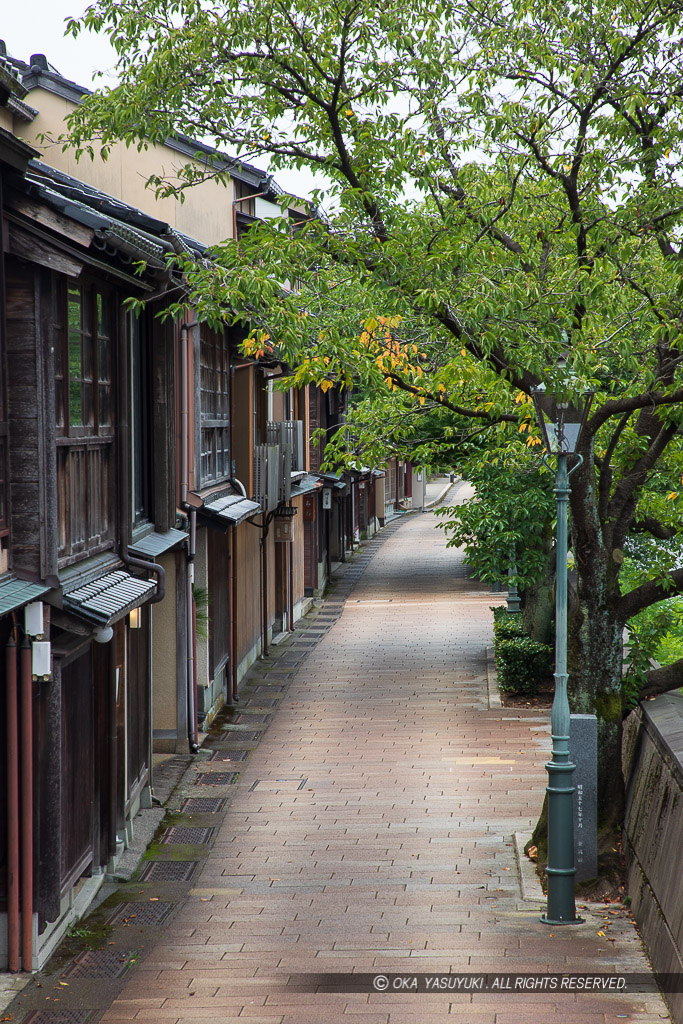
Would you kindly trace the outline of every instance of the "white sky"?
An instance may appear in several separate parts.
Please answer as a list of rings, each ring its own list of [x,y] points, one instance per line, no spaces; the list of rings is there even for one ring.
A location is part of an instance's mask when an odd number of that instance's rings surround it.
[[[93,73],[97,71],[113,72],[116,55],[105,36],[82,32],[76,39],[64,35],[66,18],[80,16],[88,6],[87,0],[2,0],[3,11],[0,15],[0,38],[4,40],[9,54],[27,62],[32,54],[43,53],[61,75],[87,88],[96,88],[98,84],[111,84],[114,75],[93,81]],[[278,171],[276,178],[282,188],[305,198],[311,189],[324,186],[323,180],[302,169],[302,171]],[[263,158],[250,161],[258,166],[267,167],[267,161]]]

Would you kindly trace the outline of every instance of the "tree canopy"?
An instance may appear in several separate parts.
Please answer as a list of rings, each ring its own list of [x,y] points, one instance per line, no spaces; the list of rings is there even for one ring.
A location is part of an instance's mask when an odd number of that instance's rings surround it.
[[[623,624],[643,609],[683,590],[683,571],[673,546],[653,562],[652,570],[623,593],[619,577],[628,537],[641,532],[660,539],[680,536],[683,495],[683,333],[683,185],[680,142],[683,126],[682,0],[579,0],[559,6],[536,0],[417,0],[409,5],[390,0],[98,0],[70,29],[106,31],[119,54],[120,85],[89,97],[70,118],[67,144],[105,155],[118,138],[141,147],[177,134],[206,140],[247,160],[268,158],[273,168],[306,166],[323,171],[329,184],[315,196],[308,220],[265,223],[239,243],[217,248],[212,265],[185,265],[189,301],[201,316],[250,324],[252,352],[274,346],[293,368],[294,380],[363,385],[366,424],[393,422],[388,441],[427,416],[474,445],[484,432],[506,430],[527,453],[538,445],[529,396],[539,383],[566,396],[592,386],[597,394],[582,446],[583,465],[572,476],[571,517],[581,607],[571,625],[570,681],[575,711],[596,711],[603,726],[601,752],[613,765],[618,753],[614,724],[620,717]],[[172,177],[154,176],[151,186],[175,195],[220,168],[203,156]],[[650,673],[649,692],[671,686],[683,673],[680,660],[669,674]],[[299,291],[283,292],[284,280],[299,281]]]

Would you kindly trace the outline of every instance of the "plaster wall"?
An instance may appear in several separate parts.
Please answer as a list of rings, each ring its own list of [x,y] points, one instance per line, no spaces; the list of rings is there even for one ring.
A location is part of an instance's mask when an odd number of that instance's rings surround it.
[[[136,146],[114,145],[107,159],[102,159],[96,145],[94,161],[86,153],[78,161],[73,147],[64,152],[60,144],[40,142],[37,135],[45,133],[55,137],[63,130],[65,117],[76,107],[71,101],[40,88],[31,91],[27,99],[40,112],[31,124],[16,122],[15,131],[42,153],[45,163],[130,204],[209,246],[233,236],[232,211],[233,189],[232,182],[228,188],[216,181],[208,181],[186,191],[184,204],[171,197],[157,199],[153,190],[144,187],[146,180],[153,172],[174,176],[178,168],[189,162],[188,158],[166,146],[151,145],[138,151]]]

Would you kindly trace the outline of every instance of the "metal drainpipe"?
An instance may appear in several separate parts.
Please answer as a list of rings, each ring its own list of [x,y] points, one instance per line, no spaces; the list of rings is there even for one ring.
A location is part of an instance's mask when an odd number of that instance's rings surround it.
[[[108,821],[109,836],[108,849],[109,856],[113,858],[117,851],[117,800],[118,796],[117,775],[118,746],[117,705],[117,694],[116,673],[117,669],[116,656],[116,637],[110,642],[109,659],[109,669],[110,673],[109,688],[109,727],[108,740],[109,794]]]
[[[7,883],[8,889],[8,968],[10,972],[19,972],[19,879],[20,863],[19,840],[19,765],[16,643],[11,636],[6,645],[6,707],[7,751],[8,847]]]
[[[187,578],[187,596],[186,600],[187,622],[187,687],[188,709],[188,739],[191,752],[195,754],[198,748],[197,721],[197,697],[195,667],[195,659],[194,609],[193,587],[195,575],[196,537],[196,510],[192,507],[189,511],[190,532],[188,553]]]
[[[237,600],[238,596],[237,591],[237,541],[236,528],[233,528],[231,536],[231,621],[232,643],[232,704],[239,702],[238,695],[238,685],[237,642],[238,638],[237,625]]]
[[[21,885],[22,904],[21,909],[21,937],[22,971],[31,971],[33,964],[33,763],[33,734],[32,661],[31,646],[27,637],[22,644],[20,659],[21,673],[21,839],[22,846]]]
[[[196,553],[196,510],[191,508],[189,512],[190,534],[187,561],[186,620],[187,651],[186,666],[188,717],[188,742],[192,753],[198,750],[195,663],[195,638],[192,589],[194,581],[194,565]],[[190,330],[200,325],[197,320],[180,324],[181,368],[180,452],[181,458],[180,474],[181,478],[181,506],[187,509],[187,499],[189,488],[190,445],[189,434],[189,411],[190,397],[189,358]]]

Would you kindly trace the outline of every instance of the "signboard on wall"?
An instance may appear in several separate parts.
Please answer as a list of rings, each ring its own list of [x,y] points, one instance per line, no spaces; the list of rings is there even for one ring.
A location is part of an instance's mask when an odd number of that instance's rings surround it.
[[[303,516],[305,522],[314,522],[316,518],[316,507],[317,501],[315,493],[314,493],[304,495],[303,502]]]
[[[327,510],[331,509],[332,505],[332,488],[324,488],[322,494],[322,507]]]

